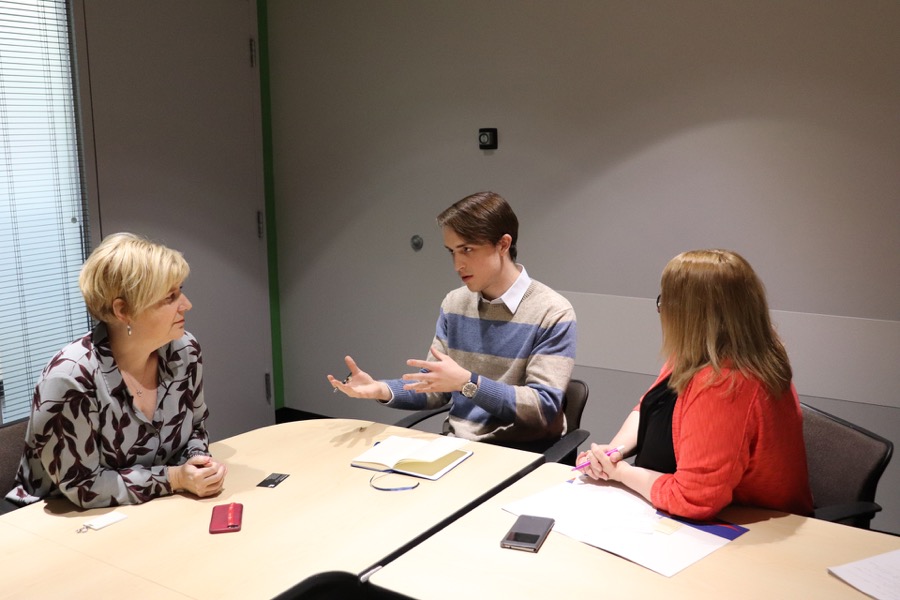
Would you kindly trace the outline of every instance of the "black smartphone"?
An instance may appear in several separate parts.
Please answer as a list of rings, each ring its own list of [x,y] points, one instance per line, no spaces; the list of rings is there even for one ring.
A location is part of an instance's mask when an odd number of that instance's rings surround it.
[[[532,552],[537,552],[551,530],[555,522],[552,518],[525,515],[520,515],[501,542],[501,547]]]

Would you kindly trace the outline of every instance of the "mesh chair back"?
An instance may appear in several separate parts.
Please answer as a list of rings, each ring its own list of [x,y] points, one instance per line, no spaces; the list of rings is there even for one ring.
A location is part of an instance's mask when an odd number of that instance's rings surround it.
[[[877,484],[892,455],[893,445],[890,441],[874,433],[822,411],[801,403],[803,414],[804,437],[808,463],[810,484],[815,508],[857,501],[874,501]]]
[[[0,427],[0,499],[15,486],[15,478],[24,448],[25,435],[28,419],[20,421]]]

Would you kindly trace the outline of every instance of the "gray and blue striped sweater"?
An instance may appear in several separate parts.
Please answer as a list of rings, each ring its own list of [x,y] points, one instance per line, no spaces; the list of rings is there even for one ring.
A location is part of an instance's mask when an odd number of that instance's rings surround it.
[[[450,292],[442,303],[432,347],[447,354],[461,366],[481,376],[479,389],[474,398],[468,399],[459,392],[421,394],[402,389],[405,381],[398,379],[386,381],[395,396],[387,405],[396,408],[418,410],[438,407],[452,400],[453,406],[444,425],[445,433],[477,441],[517,443],[559,438],[567,429],[561,402],[574,365],[576,342],[576,320],[574,311],[568,300],[544,284],[533,280],[514,315],[505,305],[482,302],[478,294],[462,287]],[[427,360],[435,360],[429,351]]]

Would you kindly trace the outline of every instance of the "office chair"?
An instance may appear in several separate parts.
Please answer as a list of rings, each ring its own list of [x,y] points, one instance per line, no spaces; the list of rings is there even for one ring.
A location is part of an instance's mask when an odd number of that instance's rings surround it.
[[[292,588],[276,596],[273,600],[363,600],[368,597],[365,590],[368,588],[361,582],[359,577],[351,573],[338,571],[328,571],[311,576],[297,584]]]
[[[878,482],[892,456],[893,446],[892,442],[874,433],[820,410],[801,403],[803,415],[803,429],[814,508],[813,517],[851,526],[868,529],[872,518],[882,509],[874,500]]]
[[[313,575],[297,584],[292,588],[276,596],[273,600],[413,600],[397,593],[379,588],[351,573],[339,571],[329,571]]]
[[[558,462],[574,466],[578,451],[578,446],[587,440],[590,434],[587,430],[580,429],[581,418],[589,395],[588,385],[583,380],[571,379],[567,387],[563,400],[563,409],[566,415],[567,427],[567,433],[558,440],[549,442],[530,444],[526,447],[510,445],[512,446],[544,454],[544,462]],[[396,426],[410,428],[427,419],[450,410],[452,404],[448,404],[438,408],[418,411],[396,422]]]
[[[578,379],[572,379],[567,386],[563,401],[563,409],[566,415],[567,427],[567,433],[543,452],[546,463],[557,462],[574,466],[578,451],[578,446],[586,441],[591,432],[580,428],[581,420],[589,395],[589,388],[586,382]]]
[[[0,515],[19,508],[20,506],[7,500],[3,497],[15,486],[15,478],[23,452],[26,428],[28,423],[28,418],[13,423],[0,426]]]

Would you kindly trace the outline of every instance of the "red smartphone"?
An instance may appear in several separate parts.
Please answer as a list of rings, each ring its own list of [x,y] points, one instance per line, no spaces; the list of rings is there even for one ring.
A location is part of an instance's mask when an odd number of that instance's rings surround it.
[[[234,532],[240,531],[242,523],[242,517],[243,505],[240,503],[228,503],[230,504],[217,505],[213,507],[209,528],[210,534]]]

